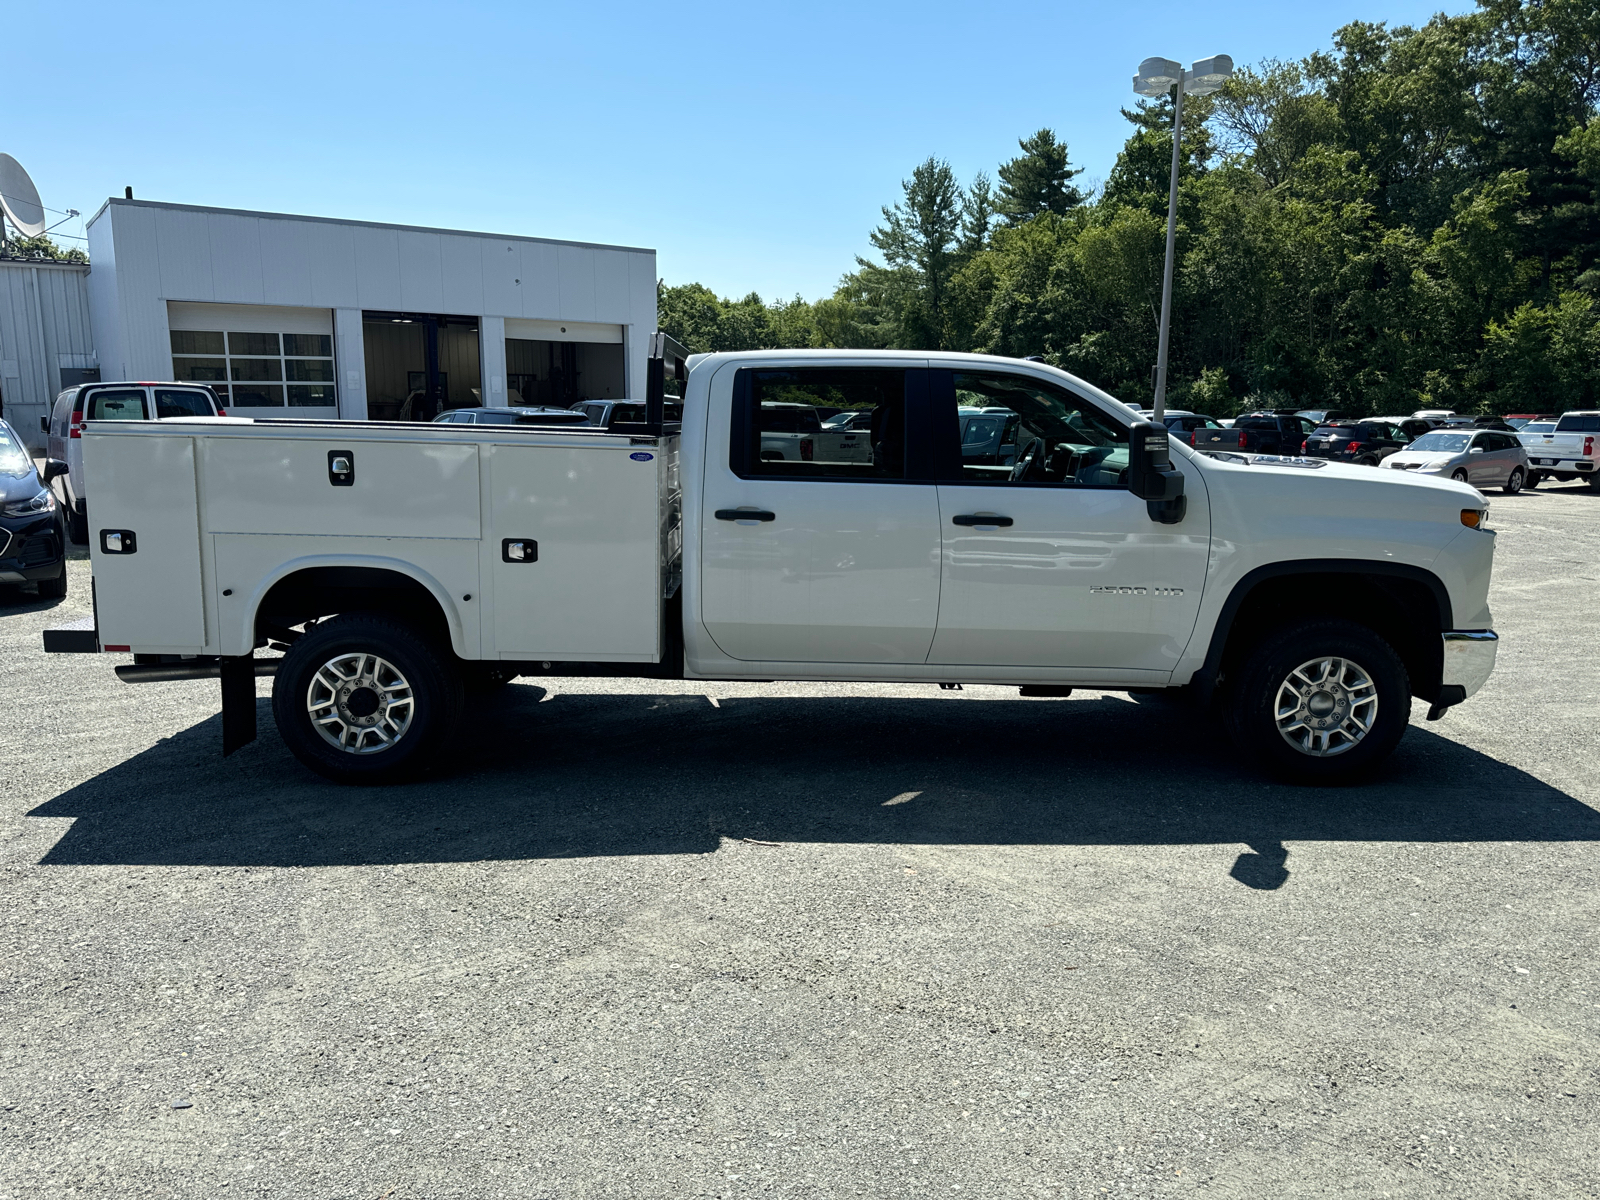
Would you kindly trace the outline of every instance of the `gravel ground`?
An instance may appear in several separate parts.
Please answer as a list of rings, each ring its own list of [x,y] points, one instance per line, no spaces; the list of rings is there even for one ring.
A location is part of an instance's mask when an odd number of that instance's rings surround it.
[[[1592,1196],[1600,1192],[1597,930],[1600,744],[1594,739],[1600,496],[1563,486],[1494,502],[1500,668],[1482,694],[1438,723],[1415,723],[1380,780],[1354,789],[1289,789],[1237,766],[1217,734],[1177,706],[1100,692],[1025,702],[1012,689],[550,681],[514,685],[469,721],[458,770],[432,782],[377,791],[333,787],[298,767],[273,732],[262,686],[260,741],[223,761],[214,683],[121,686],[104,658],[42,655],[39,630],[88,609],[87,563],[74,563],[72,596],[54,607],[18,590],[0,598],[5,783],[0,808],[0,1200],[68,1196],[385,1198],[803,1196]]]

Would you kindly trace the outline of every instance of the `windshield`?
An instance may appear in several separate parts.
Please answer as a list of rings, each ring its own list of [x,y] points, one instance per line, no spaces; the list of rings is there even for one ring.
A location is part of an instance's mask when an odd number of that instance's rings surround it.
[[[1322,426],[1315,431],[1313,436],[1320,437],[1342,437],[1360,439],[1368,436],[1368,431],[1358,427],[1346,426]]]
[[[1540,434],[1553,432],[1557,426],[1553,421],[1533,421],[1523,424],[1519,429],[1519,433],[1530,434]]]
[[[1440,452],[1457,453],[1466,450],[1471,441],[1472,435],[1467,433],[1453,433],[1435,432],[1423,435],[1411,443],[1408,449],[1423,452]]]

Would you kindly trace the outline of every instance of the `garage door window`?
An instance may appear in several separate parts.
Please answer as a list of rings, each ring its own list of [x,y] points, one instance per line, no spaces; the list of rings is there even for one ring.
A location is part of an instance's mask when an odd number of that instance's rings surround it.
[[[331,334],[314,334],[173,330],[171,336],[175,379],[211,384],[227,407],[239,408],[286,407],[337,407]]]

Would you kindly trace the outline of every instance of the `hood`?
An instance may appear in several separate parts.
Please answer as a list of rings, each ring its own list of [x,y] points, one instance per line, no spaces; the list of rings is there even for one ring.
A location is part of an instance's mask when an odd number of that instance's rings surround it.
[[[38,493],[43,486],[32,460],[25,454],[0,449],[0,502],[8,502],[30,498]]]
[[[1442,465],[1462,456],[1462,452],[1417,452],[1401,450],[1384,461],[1386,466],[1397,463],[1414,464],[1421,466]]]

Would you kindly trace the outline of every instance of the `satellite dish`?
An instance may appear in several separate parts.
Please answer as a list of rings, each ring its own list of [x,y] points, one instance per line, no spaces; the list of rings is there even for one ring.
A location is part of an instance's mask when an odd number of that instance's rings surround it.
[[[25,169],[9,154],[0,154],[0,211],[23,236],[32,237],[42,234],[46,227],[45,213],[37,189]]]

